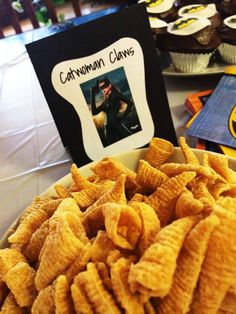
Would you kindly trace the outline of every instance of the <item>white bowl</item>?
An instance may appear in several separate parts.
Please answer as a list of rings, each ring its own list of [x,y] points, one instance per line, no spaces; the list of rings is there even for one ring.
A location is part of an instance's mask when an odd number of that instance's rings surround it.
[[[140,149],[134,150],[120,155],[114,156],[119,160],[126,166],[132,170],[137,171],[138,162],[144,155],[146,148],[142,148],[144,149]],[[20,215],[13,223],[9,228],[0,241],[0,248],[4,248],[8,246],[8,238],[13,231],[16,227],[20,218]],[[168,162],[172,162],[183,163],[184,161],[184,157],[180,148],[176,147],[178,148],[174,148],[174,152]],[[92,174],[90,168],[98,162],[96,161],[79,168],[80,174],[86,177]],[[61,184],[68,188],[72,181],[71,174],[68,174],[55,183]],[[198,158],[201,163],[204,153],[213,154],[217,154],[215,153],[203,150],[192,149]],[[52,196],[56,195],[53,185],[46,190],[41,194],[43,195],[52,197]],[[230,168],[236,171],[236,159],[231,157],[227,157],[229,161]]]

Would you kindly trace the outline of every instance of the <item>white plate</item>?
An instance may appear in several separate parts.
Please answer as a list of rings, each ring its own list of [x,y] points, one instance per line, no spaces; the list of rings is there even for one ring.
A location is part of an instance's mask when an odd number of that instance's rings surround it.
[[[191,76],[199,76],[210,75],[223,74],[227,65],[222,63],[214,63],[206,68],[205,70],[201,72],[185,73],[178,72],[175,70],[173,65],[171,64],[163,70],[162,71],[163,75],[168,76],[178,76],[182,77]]]
[[[139,149],[135,150],[116,156],[116,158],[122,162],[126,166],[132,170],[137,171],[138,162],[144,155],[146,148],[142,148],[144,149]],[[15,229],[18,223],[20,215],[13,224],[9,228],[0,241],[0,248],[4,248],[8,246],[8,242],[7,240],[10,235]],[[174,149],[174,153],[168,161],[171,162],[176,162],[180,163],[184,162],[184,158],[181,149],[177,147]],[[93,162],[79,168],[81,174],[85,177],[89,176],[93,172],[89,169],[98,162]],[[59,183],[67,187],[69,187],[72,181],[71,174],[68,174],[55,183]],[[47,190],[42,193],[42,195],[49,196],[51,197],[55,195],[55,191],[52,184]],[[203,150],[192,149],[201,163],[203,156],[203,154],[207,152]],[[229,157],[227,157],[229,161],[230,168],[236,171],[236,159]],[[208,154],[217,154],[212,152],[207,151]]]

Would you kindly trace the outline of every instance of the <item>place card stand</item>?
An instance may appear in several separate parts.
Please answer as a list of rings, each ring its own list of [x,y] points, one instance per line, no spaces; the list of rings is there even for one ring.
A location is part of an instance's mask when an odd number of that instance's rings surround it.
[[[72,28],[26,45],[30,57],[63,143],[67,147],[75,163],[81,166],[91,161],[98,160],[106,156],[110,156],[146,146],[153,136],[162,137],[177,145],[176,136],[172,120],[159,60],[156,51],[146,9],[144,4],[138,4]]]

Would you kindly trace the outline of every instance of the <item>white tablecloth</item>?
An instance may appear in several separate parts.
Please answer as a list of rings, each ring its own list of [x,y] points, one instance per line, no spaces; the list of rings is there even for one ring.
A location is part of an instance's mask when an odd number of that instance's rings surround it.
[[[27,53],[22,43],[15,44],[11,43],[4,44],[4,39],[0,43],[0,166],[0,239],[9,226],[32,200],[34,196],[39,194],[56,181],[68,173],[72,162],[70,155],[63,146],[50,111]],[[189,117],[185,109],[184,104],[185,98],[190,94],[197,91],[214,87],[219,79],[218,75],[209,77],[165,77],[166,88],[172,116],[177,136],[184,134],[185,130],[184,126]]]

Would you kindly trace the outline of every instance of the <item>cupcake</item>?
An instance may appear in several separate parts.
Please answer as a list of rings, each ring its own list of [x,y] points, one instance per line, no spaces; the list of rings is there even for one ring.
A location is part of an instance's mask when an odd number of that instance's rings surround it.
[[[236,14],[236,0],[223,0],[220,4],[220,12],[224,19],[225,18]]]
[[[218,31],[220,37],[222,42],[218,49],[220,55],[223,61],[228,64],[236,64],[236,15],[235,15],[228,17],[223,21],[223,25]]]
[[[177,9],[175,5],[175,0],[139,0],[138,3],[140,3],[145,2],[146,8],[149,16],[155,17],[164,21],[168,23],[175,20],[177,17]]]
[[[192,15],[197,16],[203,17],[209,19],[213,27],[216,28],[220,27],[222,24],[222,18],[218,11],[217,12],[216,5],[214,4],[203,5],[201,4],[195,4],[191,5],[185,6],[178,10],[178,16],[181,17]]]
[[[208,65],[211,57],[219,46],[221,42],[220,38],[216,31],[212,26],[210,21],[206,18],[195,16],[189,16],[185,17],[181,17],[174,22],[168,24],[167,33],[161,44],[161,51],[168,51],[171,59],[176,71],[181,72],[202,72]]]
[[[168,24],[166,22],[155,17],[149,17],[149,21],[150,25],[153,35],[156,45],[157,48],[159,48],[162,41],[164,37],[167,33],[167,26]]]

